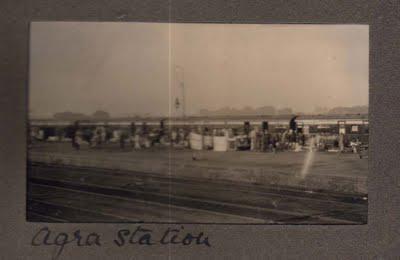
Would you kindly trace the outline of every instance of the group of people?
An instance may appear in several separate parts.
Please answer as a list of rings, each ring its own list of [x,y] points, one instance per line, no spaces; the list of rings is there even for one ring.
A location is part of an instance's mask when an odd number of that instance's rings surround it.
[[[73,127],[69,130],[73,147],[78,150],[83,143],[87,143],[90,147],[100,147],[104,144],[110,142],[119,142],[121,149],[128,145],[136,149],[148,148],[156,145],[189,148],[193,148],[193,140],[194,136],[201,136],[201,149],[213,149],[213,137],[225,137],[229,147],[226,149],[235,150],[268,151],[276,152],[280,150],[291,149],[297,149],[306,144],[306,136],[294,126],[283,132],[271,132],[266,129],[257,126],[253,128],[247,127],[228,128],[196,127],[171,127],[167,129],[162,121],[159,127],[150,127],[145,123],[138,127],[134,122],[127,128],[123,128],[111,130],[108,126],[100,126],[93,128],[81,127],[77,121]]]
[[[110,142],[119,144],[121,148],[129,146],[135,149],[149,148],[155,146],[171,146],[185,148],[211,150],[222,143],[216,143],[216,139],[226,141],[226,147],[221,150],[245,150],[267,152],[274,152],[288,150],[301,151],[304,146],[310,146],[314,149],[323,150],[327,150],[333,148],[343,151],[350,146],[354,151],[359,145],[359,140],[353,140],[351,141],[342,134],[304,134],[302,130],[297,127],[296,116],[289,121],[289,128],[282,131],[270,131],[268,127],[260,126],[256,126],[252,127],[248,124],[241,127],[225,128],[221,128],[209,126],[207,127],[171,126],[166,128],[163,120],[158,127],[149,127],[145,122],[138,126],[134,123],[127,127],[120,127],[114,128],[108,125],[103,126],[91,127],[82,125],[77,121],[65,130],[62,138],[67,137],[71,142],[73,147],[78,150],[85,144],[91,147],[101,147],[105,144]]]
[[[150,130],[146,123],[144,123],[139,130],[134,123],[131,124],[130,129],[112,129],[108,127],[104,126],[98,126],[94,128],[82,127],[79,124],[79,122],[75,122],[74,126],[70,129],[70,133],[72,145],[75,149],[79,150],[81,145],[87,143],[91,147],[100,147],[104,144],[110,142],[118,142],[123,149],[127,143],[130,143],[134,148],[139,149],[143,147],[148,147],[152,146],[156,142],[160,142],[160,138],[164,135],[163,128],[159,129],[155,132]]]

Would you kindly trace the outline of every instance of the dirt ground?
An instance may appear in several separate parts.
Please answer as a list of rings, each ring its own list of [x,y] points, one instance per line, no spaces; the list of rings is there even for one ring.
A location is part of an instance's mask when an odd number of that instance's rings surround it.
[[[267,152],[234,151],[226,152],[202,151],[194,151],[187,149],[156,147],[147,149],[137,150],[127,147],[123,149],[119,148],[118,144],[108,144],[98,148],[83,147],[78,151],[74,150],[70,143],[36,143],[29,148],[29,152],[36,153],[47,153],[75,155],[79,154],[86,157],[105,158],[116,158],[116,160],[142,159],[148,161],[149,159],[157,161],[168,161],[172,163],[189,163],[195,165],[222,167],[227,166],[252,167],[260,167],[277,172],[300,172],[304,166],[307,156],[308,151],[295,152],[291,151],[287,151],[275,153]],[[368,159],[360,159],[356,154],[348,153],[343,154],[334,152],[315,152],[310,164],[308,174],[313,175],[320,175],[364,177],[368,175]]]

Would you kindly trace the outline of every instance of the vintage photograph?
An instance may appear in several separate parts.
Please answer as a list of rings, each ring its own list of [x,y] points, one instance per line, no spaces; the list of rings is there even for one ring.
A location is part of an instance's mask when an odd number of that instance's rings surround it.
[[[311,24],[244,24],[105,22],[32,22],[30,26],[30,54],[28,96],[26,220],[31,222],[128,223],[283,224],[293,225],[306,224],[353,225],[368,223],[368,192],[367,188],[369,133],[368,109],[369,91],[369,25]]]

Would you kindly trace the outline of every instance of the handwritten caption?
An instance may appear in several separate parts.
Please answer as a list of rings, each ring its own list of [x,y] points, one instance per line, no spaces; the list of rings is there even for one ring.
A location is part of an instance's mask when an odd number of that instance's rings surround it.
[[[133,229],[119,229],[111,240],[106,242],[102,236],[96,232],[88,233],[81,232],[79,229],[69,233],[65,232],[56,232],[47,227],[43,227],[35,233],[31,241],[31,246],[43,246],[56,247],[55,255],[53,255],[53,259],[57,259],[61,255],[65,248],[69,246],[84,247],[100,247],[106,244],[110,244],[117,247],[122,247],[130,245],[149,246],[159,245],[198,246],[211,247],[209,237],[202,232],[196,233],[186,232],[184,226],[177,228],[169,227],[161,232],[155,232],[151,229],[138,226]]]

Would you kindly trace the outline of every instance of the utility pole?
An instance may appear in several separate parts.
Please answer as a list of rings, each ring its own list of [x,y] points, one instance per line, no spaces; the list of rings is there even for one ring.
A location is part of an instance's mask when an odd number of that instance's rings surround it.
[[[182,110],[183,118],[187,117],[186,116],[185,105],[186,102],[185,101],[185,93],[184,78],[181,83],[182,95]]]
[[[178,70],[181,70],[182,74],[182,76],[181,78],[177,77],[179,81],[179,87],[181,88],[182,102],[182,117],[185,118],[186,116],[186,106],[185,93],[184,76],[184,70],[181,66],[177,65],[175,66],[176,70],[176,74]]]

